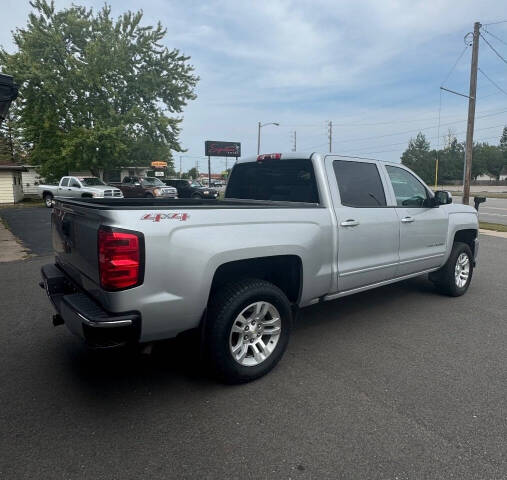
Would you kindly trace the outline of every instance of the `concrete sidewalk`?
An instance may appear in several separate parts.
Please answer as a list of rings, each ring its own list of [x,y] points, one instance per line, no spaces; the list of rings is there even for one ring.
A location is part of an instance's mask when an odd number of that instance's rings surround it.
[[[507,232],[503,232],[491,230],[483,229],[479,229],[479,233],[481,234],[493,236],[507,239]]]
[[[8,262],[12,261],[19,260],[26,258],[27,254],[26,250],[19,242],[16,238],[5,226],[1,221],[0,223],[0,262]]]

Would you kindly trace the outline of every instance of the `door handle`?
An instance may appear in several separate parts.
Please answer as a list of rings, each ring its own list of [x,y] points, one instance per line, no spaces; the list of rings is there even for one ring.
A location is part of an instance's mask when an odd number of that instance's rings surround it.
[[[415,219],[414,218],[410,216],[405,216],[407,217],[403,217],[401,220],[402,223],[411,223],[415,221]]]
[[[347,227],[359,226],[359,221],[352,219],[348,219],[346,220],[341,222],[340,225],[340,226]]]

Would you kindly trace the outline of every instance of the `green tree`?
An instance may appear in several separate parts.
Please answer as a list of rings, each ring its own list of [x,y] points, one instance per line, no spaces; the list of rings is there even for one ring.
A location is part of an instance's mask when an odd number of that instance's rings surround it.
[[[502,133],[499,144],[500,148],[506,157],[506,161],[507,159],[507,126],[505,126]]]
[[[430,152],[430,144],[425,135],[419,132],[414,140],[412,137],[409,142],[408,147],[402,154],[401,159],[403,164],[410,168],[422,178],[425,182],[430,183],[435,180],[434,179],[436,152]]]
[[[198,178],[199,174],[196,168],[194,167],[187,172],[186,177],[187,178],[195,179]]]
[[[134,163],[147,165],[155,159],[172,163],[171,150],[182,151],[178,140],[182,118],[174,115],[181,113],[188,100],[195,99],[194,88],[198,79],[193,73],[194,69],[188,62],[189,58],[175,49],[170,50],[160,44],[167,33],[160,24],[155,27],[141,25],[142,12],[127,12],[116,19],[112,18],[110,6],[106,5],[98,12],[75,5],[57,12],[53,2],[34,0],[26,27],[17,29],[12,35],[18,52],[11,54],[0,48],[0,66],[14,76],[20,88],[18,104],[23,141],[30,145],[30,157],[32,163],[41,165],[43,174],[48,177],[57,177],[71,169],[89,169],[97,175],[99,168],[113,168]]]
[[[472,165],[476,162],[481,163],[484,167],[482,173],[487,172],[492,175],[498,180],[501,172],[505,164],[505,159],[500,148],[497,146],[492,146],[485,143],[481,143],[474,146],[473,159]]]
[[[25,154],[24,147],[20,141],[20,133],[17,127],[17,119],[12,107],[11,110],[6,119],[0,124],[0,164],[23,162],[25,159]]]

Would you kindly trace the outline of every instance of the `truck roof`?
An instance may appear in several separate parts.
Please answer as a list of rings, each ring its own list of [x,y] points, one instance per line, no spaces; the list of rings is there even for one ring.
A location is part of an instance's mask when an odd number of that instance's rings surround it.
[[[373,158],[366,157],[362,157],[351,155],[340,155],[339,153],[329,152],[296,152],[293,151],[289,152],[268,152],[259,155],[264,156],[277,155],[279,160],[304,159],[309,159],[315,155],[318,157],[323,158],[329,155],[336,157],[344,158],[361,160],[378,161],[380,162],[381,160]],[[259,156],[255,155],[256,156],[250,156],[238,159],[237,163],[245,163],[258,161],[257,160]],[[386,162],[389,163],[396,163],[394,162]]]

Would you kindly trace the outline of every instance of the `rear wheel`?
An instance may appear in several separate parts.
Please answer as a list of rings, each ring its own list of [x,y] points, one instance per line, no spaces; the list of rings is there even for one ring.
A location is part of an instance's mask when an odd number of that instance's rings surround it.
[[[451,253],[445,265],[438,271],[430,275],[430,278],[441,292],[450,296],[461,296],[466,292],[471,282],[473,271],[473,255],[471,249],[467,244],[460,242],[454,242]]]
[[[196,199],[200,199],[204,198],[198,193],[195,193],[193,194],[192,194],[191,198]]]
[[[146,198],[154,198],[153,194],[149,193],[147,193],[143,196]]]
[[[53,195],[50,193],[46,193],[43,198],[45,205],[48,208],[52,208],[53,206]]]
[[[292,314],[289,301],[285,295],[278,287],[264,280],[247,279],[224,286],[210,301],[205,331],[205,344],[207,357],[216,376],[226,383],[241,383],[250,381],[265,375],[276,365],[283,355],[289,340],[292,322]]]

